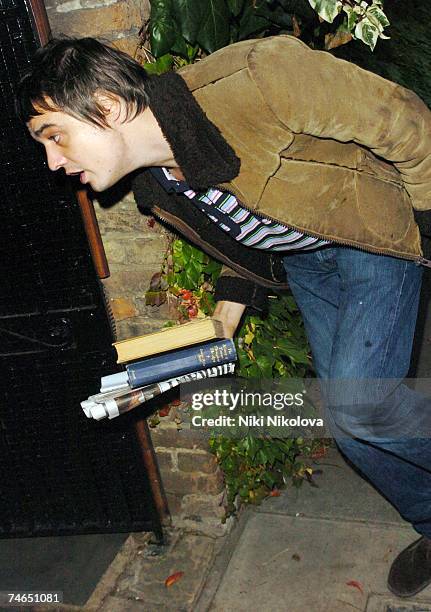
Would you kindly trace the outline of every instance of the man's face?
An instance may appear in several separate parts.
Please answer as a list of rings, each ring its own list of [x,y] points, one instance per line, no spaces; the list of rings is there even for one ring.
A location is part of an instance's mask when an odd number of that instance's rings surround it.
[[[48,111],[31,119],[27,126],[33,138],[44,145],[46,151],[48,166],[53,171],[63,168],[67,175],[78,175],[82,184],[90,184],[95,191],[102,191],[112,186],[130,171],[127,164],[128,153],[125,141],[120,130],[116,128],[115,122],[107,128],[103,129],[97,126],[80,120],[68,114],[58,111]]]

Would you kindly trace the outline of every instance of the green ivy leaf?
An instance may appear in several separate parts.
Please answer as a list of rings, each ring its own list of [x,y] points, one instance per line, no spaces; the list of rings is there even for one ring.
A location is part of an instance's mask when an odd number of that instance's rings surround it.
[[[171,49],[178,37],[178,31],[172,13],[172,4],[171,0],[151,0],[150,22],[149,26],[151,50],[156,58],[160,57],[168,53]]]
[[[243,8],[244,4],[244,0],[227,0],[227,4],[232,14],[236,17],[240,14]]]
[[[245,366],[245,370],[244,372],[246,377],[252,378],[256,378],[260,377],[261,373],[261,371],[258,366],[254,361],[247,366]]]
[[[172,0],[172,12],[178,28],[185,39],[192,45],[196,43],[197,35],[204,15],[203,8],[206,0]]]
[[[172,250],[173,256],[175,260],[182,255],[183,249],[183,242],[180,240],[174,240],[172,244]]]
[[[216,274],[221,270],[221,264],[218,262],[214,260],[210,260],[208,264],[206,265],[204,269],[204,273],[209,275]]]
[[[272,378],[273,359],[266,355],[258,355],[256,358],[256,362],[261,371],[261,376],[265,377],[266,378]]]
[[[380,28],[381,31],[386,27],[390,25],[390,23],[388,19],[381,8],[377,4],[373,4],[372,6],[367,9],[366,14],[369,20],[375,25]]]
[[[183,57],[187,57],[188,52],[188,48],[187,43],[183,36],[179,33],[178,33],[177,37],[174,43],[171,48],[172,52],[176,55]]]
[[[182,253],[185,259],[188,260],[192,257],[193,251],[193,247],[189,244],[185,242],[182,242]]]
[[[347,17],[346,30],[350,32],[352,31],[358,19],[358,13],[355,12],[352,7],[348,6],[343,6],[343,10],[347,15]]]
[[[266,3],[256,4],[256,16],[266,19],[270,23],[282,29],[292,29],[293,27],[292,14],[288,12],[282,7],[278,5],[274,5]]]
[[[189,280],[187,276],[185,271],[183,271],[177,274],[177,282],[179,287],[187,289],[192,289],[192,288],[189,283]]]
[[[367,19],[364,19],[356,25],[354,33],[354,38],[361,40],[373,50],[374,50],[376,44],[379,36],[379,29],[374,25]]]
[[[270,26],[271,24],[268,18],[258,14],[256,8],[251,3],[246,5],[240,20],[238,36],[238,40],[243,40],[251,36],[261,32]]]
[[[225,46],[230,42],[229,11],[225,0],[201,0],[202,4],[203,16],[197,37],[197,41],[209,54]]]
[[[203,264],[204,263],[206,264],[208,260],[208,256],[202,251],[199,249],[193,247],[193,259]]]
[[[201,299],[200,306],[206,315],[210,315],[213,311],[215,306],[215,299],[213,295],[209,292],[205,292]]]
[[[342,5],[341,0],[309,0],[309,2],[312,7],[324,21],[332,23],[339,13],[341,9]]]
[[[193,258],[189,260],[188,264],[188,268],[189,270],[193,270],[197,275],[197,284],[196,289],[201,283],[201,278],[200,278],[203,273],[203,269],[204,267],[201,262]]]
[[[174,60],[173,56],[169,53],[160,57],[154,62],[144,64],[143,66],[147,73],[151,75],[155,74],[157,75],[162,74],[170,70],[173,64]]]
[[[266,465],[268,462],[268,456],[264,449],[260,449],[256,454],[256,460],[260,463],[264,465]]]
[[[185,273],[187,280],[187,285],[189,285],[184,287],[187,289],[193,289],[199,284],[200,278],[200,271],[194,268],[188,267]]]

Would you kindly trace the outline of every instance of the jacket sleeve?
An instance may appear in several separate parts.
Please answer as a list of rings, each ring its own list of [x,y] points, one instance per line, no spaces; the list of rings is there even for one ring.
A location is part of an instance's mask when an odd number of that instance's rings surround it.
[[[431,208],[431,112],[422,100],[412,91],[343,60],[334,57],[325,51],[314,51],[300,41],[286,36],[276,36],[257,43],[249,54],[248,61],[249,68],[266,104],[270,107],[276,118],[294,132],[346,142],[352,141],[369,149],[375,154],[392,163],[400,173],[414,209],[424,211]]]
[[[267,308],[267,300],[269,289],[257,284],[252,281],[241,276],[235,271],[223,264],[221,272],[216,284],[215,291],[215,300],[220,301],[224,300],[243,304],[251,309],[260,313],[266,312]]]

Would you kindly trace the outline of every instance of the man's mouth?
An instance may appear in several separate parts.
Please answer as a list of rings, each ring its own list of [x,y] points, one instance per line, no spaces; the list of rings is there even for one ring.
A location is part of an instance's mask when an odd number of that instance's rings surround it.
[[[78,171],[74,172],[66,172],[67,175],[73,177],[79,177],[80,182],[84,184],[87,182],[87,179],[85,171]]]

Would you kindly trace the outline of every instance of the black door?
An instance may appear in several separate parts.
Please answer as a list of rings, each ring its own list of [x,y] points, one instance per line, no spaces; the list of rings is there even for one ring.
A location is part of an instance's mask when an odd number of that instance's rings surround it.
[[[112,421],[88,421],[80,407],[80,401],[98,390],[100,376],[116,371],[111,329],[98,279],[94,269],[76,197],[65,179],[61,180],[47,169],[42,148],[28,138],[25,127],[19,124],[13,110],[14,89],[39,43],[31,11],[23,0],[0,0],[0,368],[0,537],[149,530],[160,531],[160,526],[135,430],[137,415],[131,414]]]

